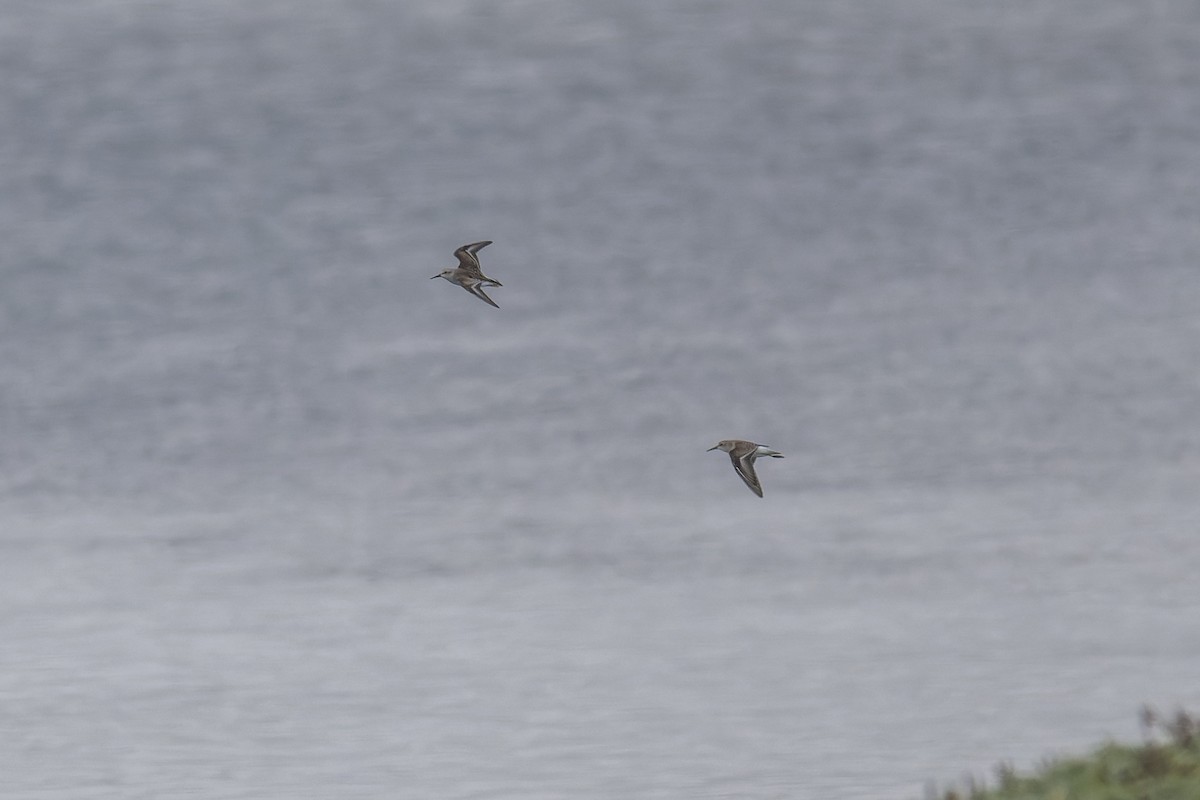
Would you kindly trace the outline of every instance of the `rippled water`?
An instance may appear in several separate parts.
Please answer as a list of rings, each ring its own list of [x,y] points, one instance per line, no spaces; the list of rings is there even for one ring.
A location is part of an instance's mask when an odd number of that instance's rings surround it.
[[[1186,2],[633,2],[74,2],[0,7],[0,358],[0,741],[0,797],[911,798],[936,781],[1134,733],[1139,703],[1197,705],[1200,440],[1200,10]],[[499,311],[430,276],[451,263],[455,246],[482,238]],[[754,498],[711,444],[731,436],[767,442],[788,456],[758,465],[766,497]]]

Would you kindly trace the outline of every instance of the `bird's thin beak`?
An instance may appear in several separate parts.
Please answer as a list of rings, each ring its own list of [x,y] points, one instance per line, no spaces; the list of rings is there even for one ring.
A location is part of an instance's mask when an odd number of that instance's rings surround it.
[[[706,452],[711,451],[717,449],[719,445],[715,445],[712,447],[707,449]]]
[[[439,275],[434,275],[433,277],[432,275],[430,279],[435,279],[442,276]]]

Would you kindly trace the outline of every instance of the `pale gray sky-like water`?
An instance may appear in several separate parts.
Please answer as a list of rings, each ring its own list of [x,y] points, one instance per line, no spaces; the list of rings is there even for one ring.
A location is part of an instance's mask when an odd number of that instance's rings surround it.
[[[1200,193],[1200,10],[1185,2],[615,2],[75,2],[0,7],[0,423],[0,798],[129,798],[917,798],[925,784],[1135,735],[1138,705],[1200,707],[1200,568]],[[498,310],[431,276],[450,264],[455,246],[480,239]],[[754,498],[711,444],[731,436],[769,443],[788,457],[758,462],[766,497]]]

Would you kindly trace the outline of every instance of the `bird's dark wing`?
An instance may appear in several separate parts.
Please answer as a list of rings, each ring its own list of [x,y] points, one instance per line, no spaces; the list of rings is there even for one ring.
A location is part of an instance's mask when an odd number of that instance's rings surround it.
[[[469,286],[464,286],[467,290],[485,302],[494,307],[499,308],[499,307],[483,290],[479,284],[474,284]]]
[[[488,240],[463,245],[454,251],[454,255],[458,260],[463,269],[474,272],[480,272],[480,264],[476,253],[481,249],[492,243],[492,241]]]
[[[763,492],[754,467],[754,454],[752,452],[740,458],[731,453],[730,455],[733,466],[739,476],[754,493],[760,497],[763,497]]]

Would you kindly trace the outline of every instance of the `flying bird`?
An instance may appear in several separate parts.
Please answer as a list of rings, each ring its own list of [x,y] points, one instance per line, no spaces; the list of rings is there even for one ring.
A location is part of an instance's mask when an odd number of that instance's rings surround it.
[[[766,446],[743,440],[730,439],[720,441],[709,450],[720,450],[729,454],[735,471],[752,491],[761,498],[764,494],[753,464],[758,456],[766,456],[776,458],[784,458],[781,453]]]
[[[434,279],[440,277],[460,286],[493,307],[500,307],[483,291],[483,287],[501,287],[501,283],[483,275],[477,255],[478,251],[494,242],[492,241],[482,241],[463,245],[453,252],[460,266],[443,269],[438,275],[430,277]]]

